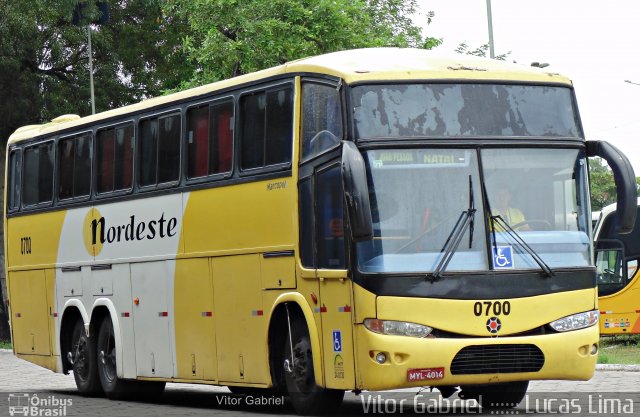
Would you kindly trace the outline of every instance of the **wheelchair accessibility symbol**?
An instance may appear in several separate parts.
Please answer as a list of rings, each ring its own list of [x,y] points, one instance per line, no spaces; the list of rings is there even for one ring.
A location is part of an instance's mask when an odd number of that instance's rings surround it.
[[[335,331],[334,329],[333,334],[333,351],[336,352],[342,352],[342,344],[341,331]]]
[[[509,269],[514,267],[513,262],[513,251],[511,246],[498,246],[493,248],[493,261],[495,269]]]

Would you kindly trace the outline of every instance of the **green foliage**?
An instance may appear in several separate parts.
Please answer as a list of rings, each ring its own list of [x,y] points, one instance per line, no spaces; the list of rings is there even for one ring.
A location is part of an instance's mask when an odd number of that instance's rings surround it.
[[[304,57],[345,49],[384,46],[431,48],[439,44],[440,40],[423,36],[420,28],[414,25],[412,17],[416,12],[416,0],[184,0],[167,0],[163,8],[165,14],[178,22],[188,22],[188,28],[183,39],[185,50],[193,67],[192,76],[180,87],[188,87],[255,71]]]
[[[590,189],[592,211],[599,211],[604,207],[615,202],[617,195],[616,188],[612,172],[604,160],[600,158],[589,158]]]
[[[83,115],[90,113],[89,71],[87,28],[74,26],[70,23],[77,0],[40,0],[20,1],[0,0],[0,93],[4,99],[0,103],[0,137],[4,141],[13,130],[22,125],[44,122],[63,113],[75,113]],[[92,39],[97,112],[127,104],[176,86],[185,75],[184,58],[180,48],[182,27],[164,17],[160,7],[164,0],[110,0],[111,21],[105,26],[92,26]],[[88,2],[87,15],[94,17],[99,13],[93,2]]]
[[[470,55],[482,57],[489,57],[489,52],[490,46],[488,43],[480,46],[474,49],[471,49],[468,44],[464,43],[459,44],[455,51],[457,53]],[[496,55],[494,59],[498,60],[505,61],[511,53],[511,51],[498,55]]]

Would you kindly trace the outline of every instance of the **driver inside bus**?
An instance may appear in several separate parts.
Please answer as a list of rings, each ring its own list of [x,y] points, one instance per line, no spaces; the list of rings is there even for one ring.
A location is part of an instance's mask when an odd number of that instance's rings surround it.
[[[492,211],[494,216],[500,216],[509,226],[517,226],[517,229],[522,230],[530,230],[527,224],[521,224],[526,221],[525,217],[521,210],[511,206],[511,194],[510,189],[505,185],[503,184],[498,187],[493,203]]]

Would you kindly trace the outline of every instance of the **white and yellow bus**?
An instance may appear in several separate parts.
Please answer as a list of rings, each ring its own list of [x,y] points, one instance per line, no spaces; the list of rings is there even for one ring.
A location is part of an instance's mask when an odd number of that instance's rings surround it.
[[[615,168],[622,228],[634,223],[636,197],[633,172],[626,158],[606,142],[585,142],[570,80],[556,74],[497,61],[460,56],[448,60],[419,49],[366,49],[319,56],[83,118],[66,114],[44,125],[20,127],[8,141],[5,239],[13,344],[16,356],[60,373],[73,372],[80,393],[116,398],[140,391],[161,391],[167,381],[227,385],[234,391],[265,388],[288,393],[298,413],[322,413],[338,407],[345,390],[381,390],[405,387],[435,386],[447,397],[460,388],[460,397],[481,399],[484,406],[519,402],[532,379],[587,380],[593,375],[598,347],[598,313],[586,157],[600,154]]]
[[[640,259],[640,216],[636,216],[636,223],[632,233],[620,233],[618,229],[619,219],[615,203],[603,208],[596,224],[594,233],[598,288],[599,292],[599,305],[601,317],[600,324],[601,335],[640,334],[640,275],[638,271]],[[638,204],[640,211],[640,198]]]

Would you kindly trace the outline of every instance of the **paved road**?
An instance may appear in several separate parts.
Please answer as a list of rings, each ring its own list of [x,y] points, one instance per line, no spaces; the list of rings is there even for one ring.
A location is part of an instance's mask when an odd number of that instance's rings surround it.
[[[9,416],[9,405],[23,404],[29,401],[33,406],[36,395],[40,405],[32,411],[41,415],[142,417],[171,416],[206,416],[293,415],[293,411],[286,401],[281,405],[256,405],[247,403],[260,399],[231,395],[226,388],[186,384],[168,384],[164,394],[155,399],[146,401],[113,401],[103,398],[85,398],[77,395],[73,376],[54,373],[16,358],[10,352],[0,351],[0,416]],[[508,414],[548,414],[565,411],[574,415],[640,415],[640,371],[614,370],[598,370],[593,380],[585,382],[545,381],[531,382],[527,399],[516,409]],[[407,414],[445,414],[453,412],[458,415],[474,414],[493,415],[501,413],[486,411],[482,412],[470,402],[462,402],[455,395],[448,400],[441,400],[439,395],[425,390],[416,395],[416,390],[401,390],[389,393],[364,393],[358,396],[348,393],[338,415],[360,415],[393,412]]]

